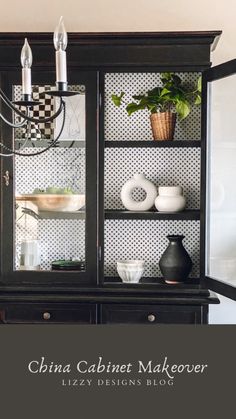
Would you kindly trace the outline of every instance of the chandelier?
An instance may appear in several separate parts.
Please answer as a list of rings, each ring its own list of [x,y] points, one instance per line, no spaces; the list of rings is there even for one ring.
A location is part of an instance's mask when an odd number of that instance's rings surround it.
[[[22,95],[21,100],[12,102],[0,87],[0,98],[20,119],[19,123],[14,122],[14,115],[12,121],[10,121],[0,113],[0,117],[5,123],[13,128],[26,128],[27,134],[27,138],[20,151],[8,147],[1,142],[0,145],[4,151],[0,153],[0,156],[6,157],[10,157],[14,155],[25,156],[35,156],[44,153],[52,147],[56,146],[64,128],[66,111],[66,104],[64,98],[78,94],[78,91],[71,91],[67,89],[67,75],[66,52],[67,42],[68,40],[62,16],[55,30],[53,39],[56,52],[55,51],[56,61],[56,85],[55,90],[45,91],[40,95],[48,95],[58,98],[58,106],[54,113],[50,117],[41,118],[43,117],[35,118],[33,114],[34,107],[41,105],[40,101],[34,99],[32,95],[31,76],[31,68],[33,59],[32,52],[27,39],[26,38],[21,53],[22,77]],[[50,144],[39,151],[35,151],[30,153],[23,151],[25,145],[30,136],[31,124],[45,124],[53,121],[60,115],[62,115],[62,122],[61,127],[56,137],[50,141]]]

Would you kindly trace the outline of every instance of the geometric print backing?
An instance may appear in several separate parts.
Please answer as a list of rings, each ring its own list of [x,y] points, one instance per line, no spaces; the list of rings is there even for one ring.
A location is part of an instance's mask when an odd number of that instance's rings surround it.
[[[105,140],[115,141],[136,140],[151,140],[152,136],[150,124],[149,113],[146,109],[136,112],[129,117],[123,105],[116,107],[111,100],[111,94],[119,94],[125,92],[124,101],[128,103],[133,102],[132,95],[143,93],[157,86],[161,86],[160,73],[105,73],[105,113],[104,117],[105,123]],[[190,113],[187,118],[182,121],[177,120],[174,139],[179,140],[201,140],[201,106],[197,106],[192,104]],[[190,72],[178,73],[184,82],[194,88],[201,73]]]
[[[34,230],[31,238],[35,238],[39,239],[40,245],[40,270],[51,270],[51,263],[53,260],[64,259],[85,259],[85,220],[52,219],[41,219],[37,221],[38,236],[34,237]],[[19,269],[19,262],[20,242],[30,237],[28,231],[28,237],[25,237],[25,233],[23,229],[16,228],[16,253],[15,270]]]
[[[75,193],[84,194],[85,192],[85,148],[52,148],[45,153],[29,158],[30,157],[15,156],[15,188],[16,192],[21,194],[32,193],[35,188],[45,189],[50,186],[60,187],[58,188],[71,187]],[[38,147],[33,148],[26,147],[23,151],[37,151],[41,149]]]
[[[136,173],[142,173],[157,186],[169,186],[178,185],[183,186],[184,194],[187,200],[186,208],[196,209],[200,209],[200,148],[138,148],[105,148],[105,154],[104,177],[104,204],[106,209],[124,209],[120,196],[121,189],[125,182],[129,179]],[[140,189],[133,194],[134,199],[139,200],[144,199],[143,191]]]
[[[40,221],[39,226],[39,237],[41,248],[41,269],[51,270],[51,261],[61,259],[70,259],[85,260],[85,220],[47,220],[45,219]]]
[[[145,268],[144,277],[162,277],[159,267],[159,261],[161,256],[167,247],[169,242],[166,236],[169,234],[183,234],[185,237],[183,241],[184,246],[190,255],[193,262],[193,266],[190,277],[199,278],[200,246],[200,221],[172,220],[105,220],[105,226],[104,275],[108,277],[118,276],[116,268],[116,261],[124,259],[132,259],[145,260]]]
[[[62,188],[65,187],[71,187],[75,193],[85,194],[85,148],[52,148],[45,153],[32,158],[19,156],[15,156],[15,192],[21,194],[32,193],[35,188],[45,189],[46,187],[53,186]],[[37,237],[40,241],[41,259],[41,269],[45,269],[50,270],[50,261],[61,258],[75,258],[79,257],[84,259],[85,255],[85,221],[73,219],[72,220],[62,219],[40,219],[37,223]],[[18,258],[20,242],[25,239],[26,229],[22,229],[16,228],[16,267],[18,267]],[[32,148],[26,147],[24,151],[32,151]],[[40,150],[40,148],[33,148],[34,152]],[[32,237],[35,237],[35,231],[32,231]],[[30,236],[30,231],[27,235]]]

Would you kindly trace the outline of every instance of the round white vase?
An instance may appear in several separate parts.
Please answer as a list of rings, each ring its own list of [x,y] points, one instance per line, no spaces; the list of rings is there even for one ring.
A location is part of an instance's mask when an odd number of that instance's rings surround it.
[[[159,187],[158,192],[160,193],[159,194],[155,200],[155,204],[156,208],[159,212],[178,212],[184,210],[184,209],[186,205],[186,199],[183,195],[183,188],[180,186],[172,186],[170,187]]]
[[[144,174],[136,174],[124,184],[121,190],[121,199],[123,204],[125,208],[131,211],[146,211],[152,208],[154,204],[157,193],[157,189],[155,185],[150,181],[146,178]],[[146,194],[146,198],[142,201],[135,201],[132,196],[132,193],[135,188],[142,188]]]

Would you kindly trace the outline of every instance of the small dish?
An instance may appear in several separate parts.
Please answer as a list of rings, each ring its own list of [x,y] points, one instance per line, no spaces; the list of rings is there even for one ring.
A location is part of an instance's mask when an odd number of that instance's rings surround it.
[[[141,260],[123,260],[121,261],[117,261],[117,271],[120,277],[124,283],[138,283],[140,280],[144,272],[144,269],[145,261]]]

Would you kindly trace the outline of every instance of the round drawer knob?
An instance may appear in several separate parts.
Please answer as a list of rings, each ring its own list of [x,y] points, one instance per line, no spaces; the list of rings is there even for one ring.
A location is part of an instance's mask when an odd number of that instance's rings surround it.
[[[154,322],[156,320],[156,316],[152,314],[149,314],[148,317],[148,321],[150,322]]]
[[[51,318],[51,314],[48,312],[44,312],[43,315],[43,319],[45,320],[49,320]]]

